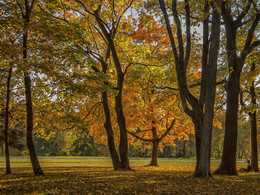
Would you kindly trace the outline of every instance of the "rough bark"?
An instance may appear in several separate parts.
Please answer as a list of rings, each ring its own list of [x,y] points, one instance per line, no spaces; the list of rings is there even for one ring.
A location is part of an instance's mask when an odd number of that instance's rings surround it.
[[[216,84],[217,65],[219,45],[220,41],[220,14],[217,9],[220,4],[220,0],[216,0],[213,6],[212,26],[211,41],[210,49],[209,54],[209,62],[207,66],[206,88],[205,105],[205,112],[203,120],[203,125],[201,139],[201,149],[199,167],[198,171],[196,176],[204,177],[208,178],[212,176],[210,170],[211,147],[212,131],[213,127],[214,107],[215,98]]]
[[[5,150],[6,168],[6,174],[11,174],[10,160],[9,147],[9,138],[8,134],[9,126],[9,110],[10,94],[11,90],[10,89],[10,85],[12,73],[12,62],[10,65],[10,68],[8,72],[7,85],[6,99],[5,116],[5,123],[4,134],[5,146]]]

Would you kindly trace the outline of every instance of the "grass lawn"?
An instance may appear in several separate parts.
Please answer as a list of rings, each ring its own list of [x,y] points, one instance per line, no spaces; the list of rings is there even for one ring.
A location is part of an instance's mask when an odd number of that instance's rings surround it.
[[[21,160],[13,159],[11,163],[13,174],[9,175],[4,175],[5,171],[5,164],[3,160],[0,160],[0,194],[90,194],[157,194],[194,194],[198,193],[211,194],[260,194],[260,173],[240,173],[239,176],[214,176],[214,179],[200,179],[191,177],[195,166],[195,161],[175,161],[159,160],[160,167],[144,167],[150,162],[141,159],[137,161],[130,161],[131,166],[135,171],[114,171],[110,161],[98,160],[72,160],[68,159],[64,160],[46,160],[44,159],[40,161],[45,174],[45,177],[35,177],[32,172],[29,160]],[[212,170],[217,168],[219,162],[212,162]],[[246,163],[238,163],[238,167],[246,167]]]

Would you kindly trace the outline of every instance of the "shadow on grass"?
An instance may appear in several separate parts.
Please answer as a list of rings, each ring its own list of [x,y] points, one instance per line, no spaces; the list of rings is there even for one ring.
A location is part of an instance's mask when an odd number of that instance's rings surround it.
[[[34,177],[30,167],[20,168],[22,167],[13,169],[14,174],[10,175],[1,175],[0,182],[0,194],[86,194],[90,193],[99,194],[136,194],[190,194],[199,193],[222,194],[256,194],[260,193],[260,187],[259,183],[260,179],[260,174],[254,173],[244,173],[238,176],[215,176],[213,180],[201,179],[192,177],[192,175],[194,168],[193,166],[165,166],[155,167],[131,166],[136,171],[114,171],[111,165],[109,166],[99,166],[95,165],[82,166],[82,164],[73,166],[68,165],[68,167],[63,164],[49,167],[44,167],[45,177]],[[0,169],[1,171],[5,169]]]

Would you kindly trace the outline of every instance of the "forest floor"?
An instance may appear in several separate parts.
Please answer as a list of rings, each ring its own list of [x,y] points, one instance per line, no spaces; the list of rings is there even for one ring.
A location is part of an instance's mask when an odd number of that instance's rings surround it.
[[[260,194],[260,173],[249,172],[241,173],[237,176],[224,176],[214,175],[214,179],[202,179],[191,177],[195,167],[195,162],[190,160],[186,161],[180,160],[173,161],[159,160],[159,167],[148,167],[143,165],[148,164],[147,160],[130,161],[130,164],[134,171],[114,171],[112,167],[111,162],[107,161],[93,160],[74,160],[70,159],[64,160],[39,160],[46,176],[35,177],[32,172],[30,162],[25,159],[11,159],[11,165],[13,174],[9,175],[5,175],[5,164],[3,160],[0,160],[0,194],[197,194]],[[216,169],[220,162],[212,162],[212,171]],[[238,167],[246,167],[246,163],[238,163]]]

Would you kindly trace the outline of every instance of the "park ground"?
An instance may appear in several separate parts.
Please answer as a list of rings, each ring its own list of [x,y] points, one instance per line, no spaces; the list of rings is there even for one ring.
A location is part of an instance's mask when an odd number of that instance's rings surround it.
[[[5,163],[3,159],[0,159],[0,194],[260,194],[260,173],[249,172],[241,173],[237,176],[224,176],[214,175],[214,179],[202,179],[191,177],[195,167],[195,161],[191,160],[175,160],[159,159],[160,167],[149,167],[145,166],[150,162],[146,159],[135,159],[130,161],[130,165],[135,170],[131,171],[114,171],[110,161],[105,159],[89,159],[73,157],[69,158],[44,157],[40,160],[45,176],[37,177],[33,175],[30,163],[28,159],[20,158],[12,158],[11,163],[13,175],[5,175]],[[219,162],[213,160],[212,165],[212,172],[218,167]],[[246,167],[246,163],[238,162],[238,168],[242,167]]]

